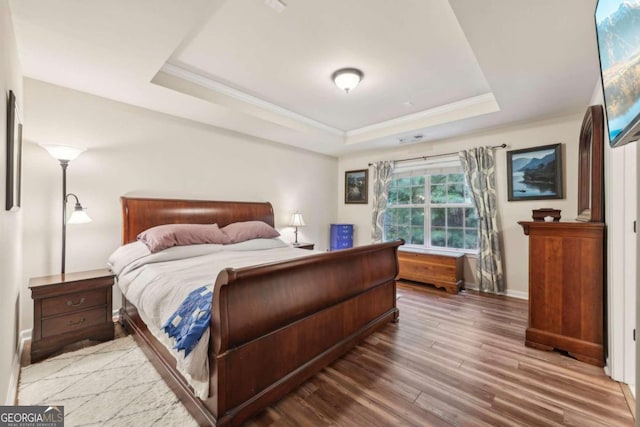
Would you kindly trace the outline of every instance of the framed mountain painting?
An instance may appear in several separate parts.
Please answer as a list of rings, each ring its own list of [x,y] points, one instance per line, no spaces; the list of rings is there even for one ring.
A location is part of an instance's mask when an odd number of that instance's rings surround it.
[[[563,199],[562,148],[562,144],[553,144],[531,148],[508,151],[507,156],[508,186],[508,201],[556,199]]]

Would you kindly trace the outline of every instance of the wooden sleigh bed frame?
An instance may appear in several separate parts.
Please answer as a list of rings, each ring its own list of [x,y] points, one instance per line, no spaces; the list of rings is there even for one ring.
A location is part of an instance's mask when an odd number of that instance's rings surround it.
[[[132,304],[124,296],[120,319],[134,337],[154,366],[200,425],[220,426],[237,425],[279,399],[356,345],[365,337],[391,321],[397,321],[395,278],[398,272],[397,249],[403,242],[397,241],[314,255],[300,259],[237,269],[227,268],[220,273],[215,281],[208,353],[210,374],[209,397],[204,400],[197,398],[184,378],[176,369],[175,360],[169,352],[148,330]],[[175,223],[216,223],[221,227],[233,222],[259,220],[274,226],[274,215],[271,203],[225,202],[159,199],[122,197],[123,227],[123,244],[133,242],[141,231],[157,225]]]

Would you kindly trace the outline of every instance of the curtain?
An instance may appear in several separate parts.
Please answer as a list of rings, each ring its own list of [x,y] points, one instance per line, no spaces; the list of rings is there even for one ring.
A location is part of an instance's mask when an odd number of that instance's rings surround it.
[[[372,224],[371,234],[373,243],[377,243],[381,242],[383,238],[384,214],[386,210],[389,190],[394,165],[392,161],[380,161],[373,164],[373,201]]]
[[[477,210],[479,222],[478,227],[479,232],[478,241],[478,259],[476,276],[480,290],[485,292],[500,293],[505,292],[504,278],[501,253],[499,247],[499,232],[497,222],[497,198],[495,174],[495,159],[494,150],[490,147],[481,147],[472,149],[460,151],[459,156],[471,194],[472,200]]]

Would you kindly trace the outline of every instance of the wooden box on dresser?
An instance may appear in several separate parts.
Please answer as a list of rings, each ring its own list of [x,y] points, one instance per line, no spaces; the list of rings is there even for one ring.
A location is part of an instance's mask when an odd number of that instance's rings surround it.
[[[586,222],[524,222],[518,222],[529,237],[529,323],[526,332],[526,346],[547,350],[557,349],[565,351],[579,360],[599,366],[604,365],[603,342],[604,329],[603,312],[604,290],[604,237],[605,227],[604,223]]]
[[[34,304],[34,321],[31,348],[31,363],[41,360],[70,343],[86,339],[104,341],[114,339],[114,326],[112,318],[112,287],[114,283],[114,275],[107,269],[96,270],[32,278],[29,283]]]

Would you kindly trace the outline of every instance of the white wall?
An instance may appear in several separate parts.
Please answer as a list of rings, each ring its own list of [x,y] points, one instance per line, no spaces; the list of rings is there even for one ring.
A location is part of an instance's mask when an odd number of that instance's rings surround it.
[[[635,374],[636,374],[634,391],[637,391],[637,385],[640,384],[640,369],[637,369],[640,364],[640,339],[637,339],[635,343],[636,344],[635,353]],[[636,229],[636,282],[640,276],[640,269],[638,261],[638,254],[640,254],[640,238],[639,238]],[[637,314],[640,310],[640,292],[636,292],[635,304],[636,308],[636,331],[640,331],[640,318]],[[640,220],[640,197],[637,197],[636,204],[636,221]],[[635,142],[636,146],[636,165],[640,165],[640,150],[637,146],[640,142]],[[640,401],[636,392],[635,396],[636,400],[635,405],[636,414],[640,414]],[[636,173],[636,188],[640,189],[640,173]]]
[[[577,214],[577,175],[578,163],[577,159],[578,141],[582,118],[581,114],[544,121],[508,127],[482,133],[451,139],[399,147],[392,150],[360,153],[344,156],[339,159],[338,206],[338,218],[341,223],[355,223],[355,244],[364,244],[370,242],[371,198],[369,205],[344,205],[344,172],[349,170],[366,169],[369,162],[380,160],[391,160],[448,153],[479,146],[507,144],[506,149],[496,151],[499,222],[502,231],[501,235],[506,283],[508,294],[521,297],[528,297],[528,240],[517,222],[531,220],[532,210],[542,208],[553,208],[562,210],[562,220],[573,220]],[[564,199],[554,200],[526,201],[508,202],[507,197],[507,180],[506,151],[539,146],[563,142]],[[468,255],[465,264],[465,281],[473,286],[475,282],[474,275],[475,261]],[[370,195],[372,190],[370,181]]]
[[[637,168],[636,157],[637,142],[614,148],[610,147],[605,115],[604,161],[605,191],[605,221],[607,225],[607,275],[606,279],[607,289],[607,321],[608,337],[606,364],[608,372],[612,379],[634,385],[635,381],[635,344],[633,340],[633,332],[636,320],[636,311],[634,305],[636,297],[636,263],[637,258],[635,244],[636,236],[633,232],[633,221],[637,218],[636,203],[637,194],[636,177]],[[602,83],[598,80],[590,104],[604,106]]]
[[[19,321],[20,316],[19,311],[21,294],[22,264],[22,210],[7,212],[4,207],[6,196],[6,134],[7,100],[10,89],[16,94],[18,106],[22,112],[22,77],[17,52],[17,47],[7,0],[0,0],[0,84],[2,96],[0,103],[0,156],[0,187],[0,239],[2,243],[0,254],[0,284],[2,291],[0,301],[0,311],[3,320],[0,324],[0,380],[0,391],[7,394],[2,398],[6,404],[12,404],[17,383],[18,363],[16,348],[20,328]]]
[[[28,115],[24,161],[24,248],[25,260],[24,283],[31,277],[56,273],[60,269],[61,197],[61,167],[38,144],[62,144],[88,147],[87,151],[70,163],[68,170],[68,191],[76,194],[93,219],[93,223],[67,226],[67,272],[104,267],[109,254],[121,243],[121,213],[119,196],[138,195],[216,200],[270,201],[274,206],[276,226],[286,241],[293,241],[293,228],[286,226],[295,209],[303,213],[307,227],[300,228],[299,241],[316,243],[316,249],[325,250],[328,245],[328,225],[336,219],[337,159],[275,143],[265,141],[33,80],[25,79],[25,105]],[[29,300],[23,306],[23,323],[29,327],[32,323],[32,308]],[[120,306],[120,293],[114,292],[114,309]]]

